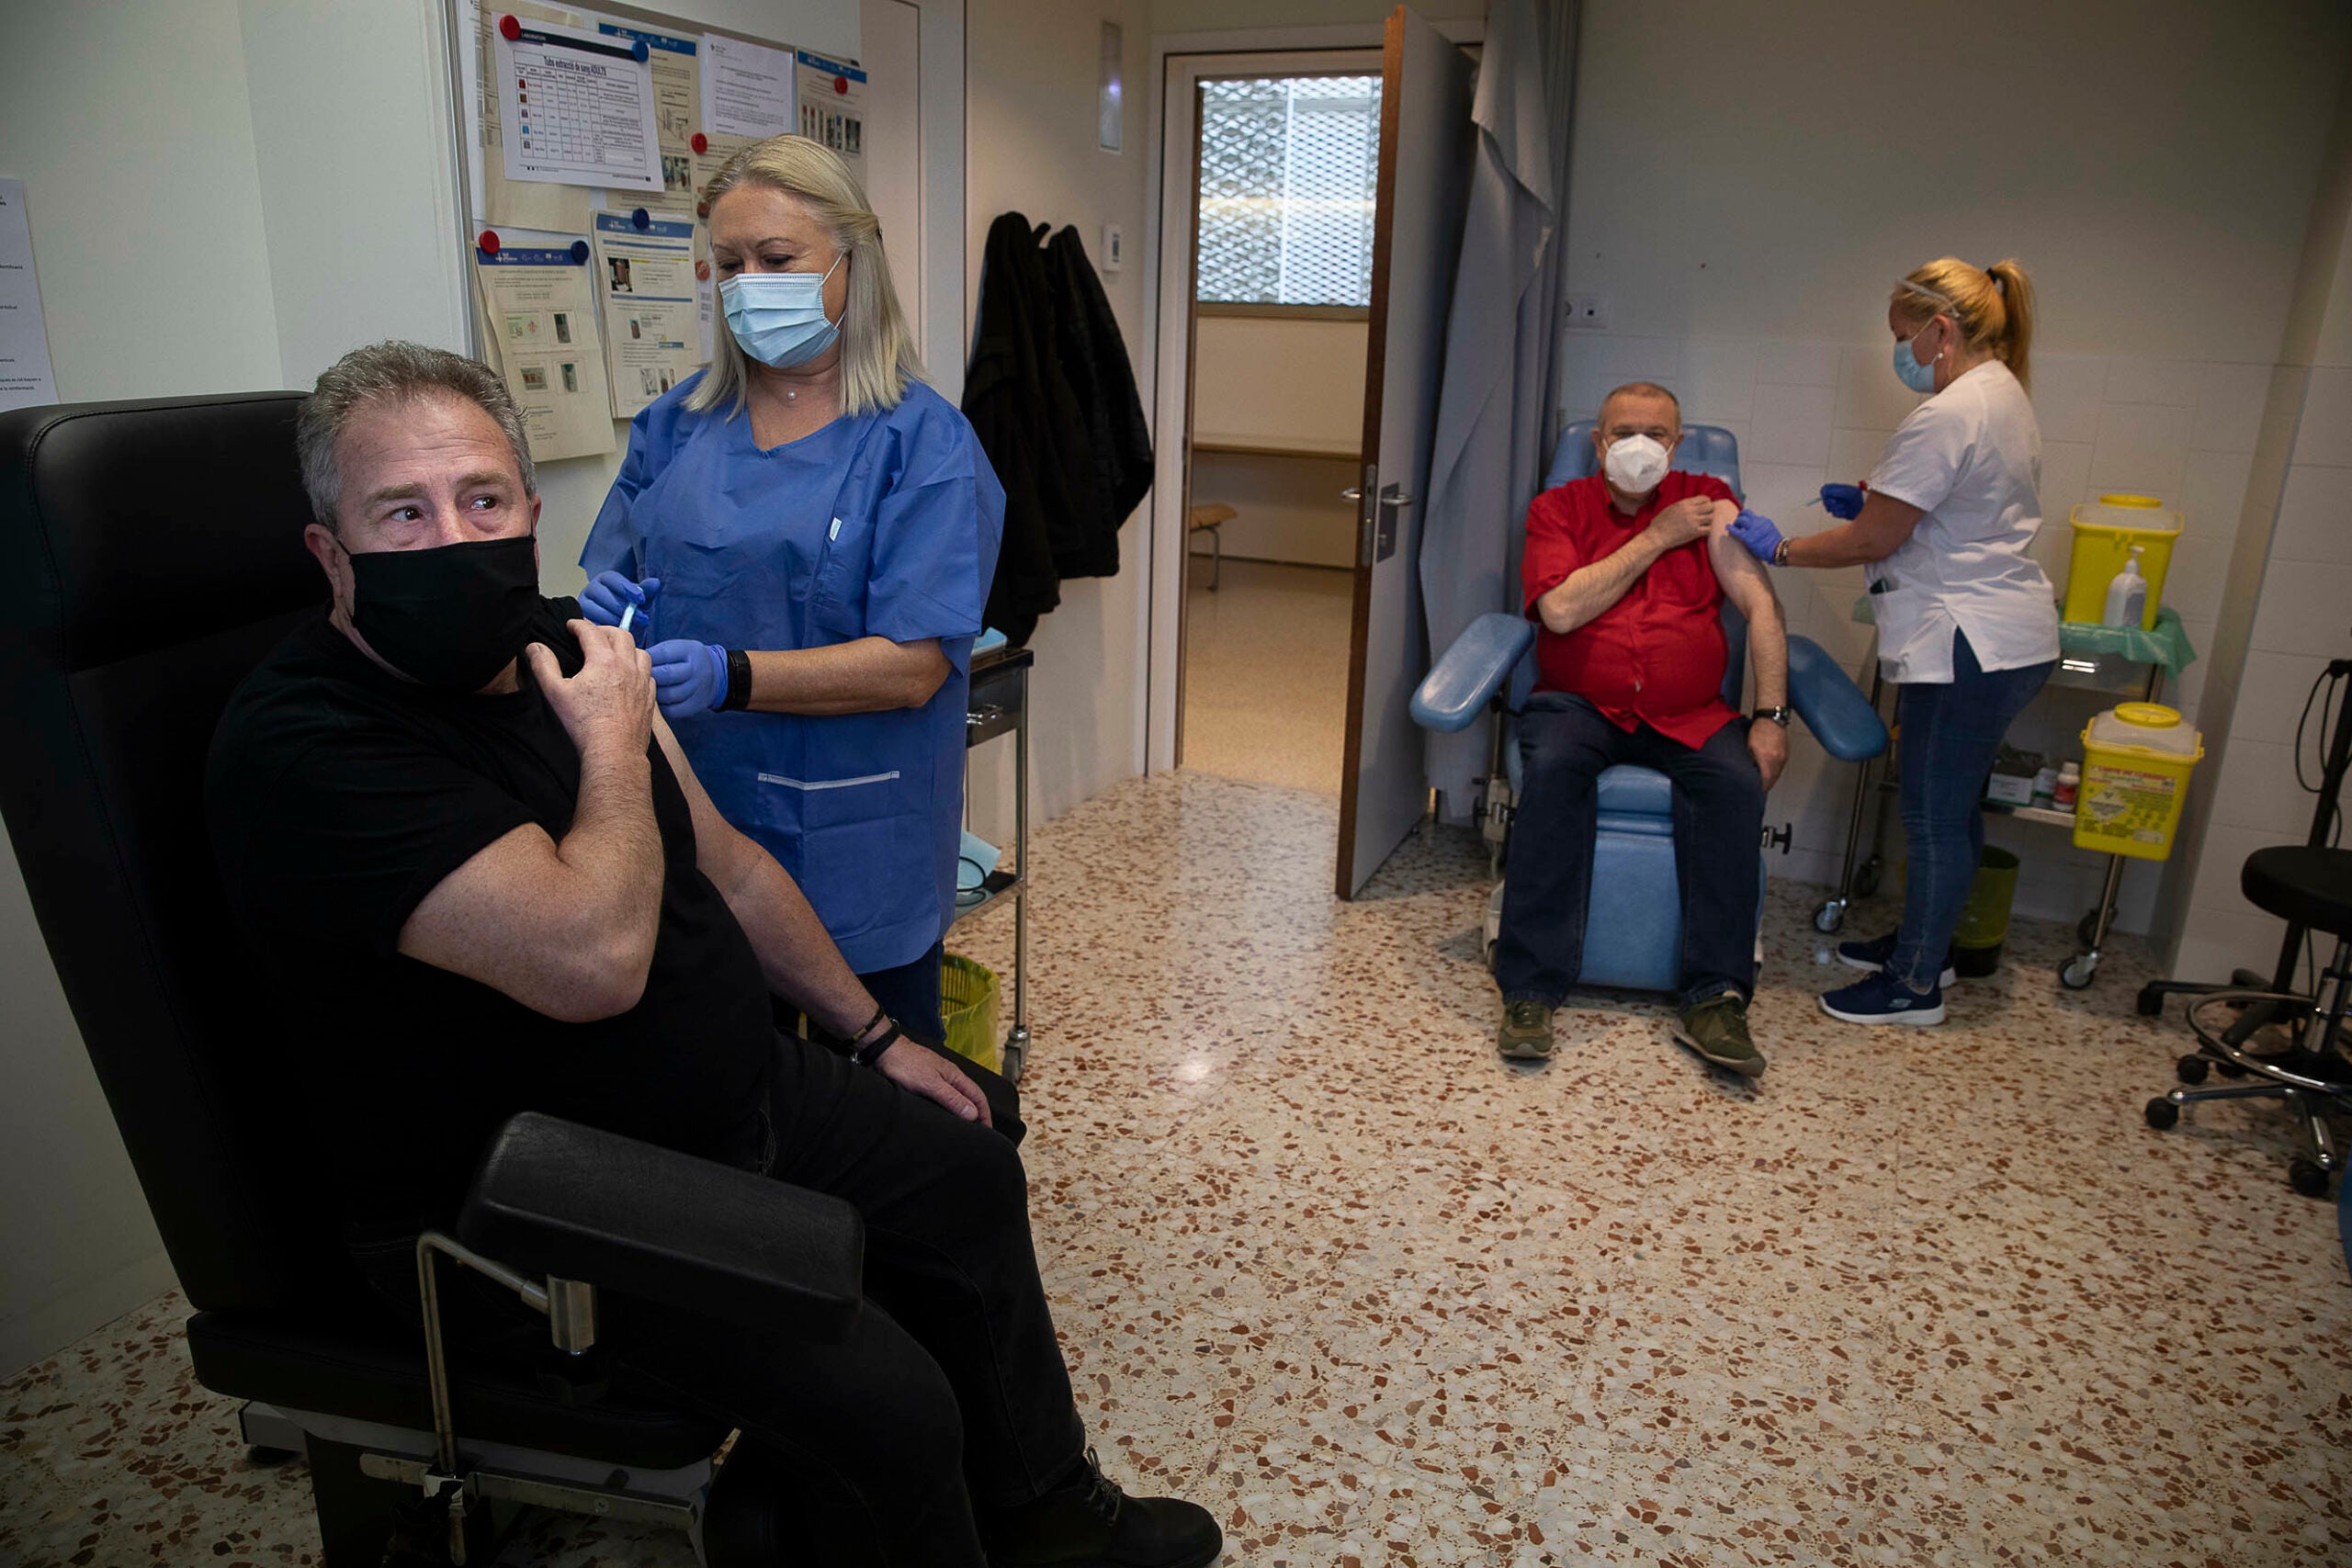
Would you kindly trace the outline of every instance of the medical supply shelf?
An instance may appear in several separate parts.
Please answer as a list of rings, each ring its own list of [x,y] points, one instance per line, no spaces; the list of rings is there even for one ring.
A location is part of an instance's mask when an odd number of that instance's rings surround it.
[[[1028,676],[1035,657],[1031,649],[1000,646],[972,657],[967,716],[967,795],[968,799],[968,754],[973,749],[1001,737],[1011,737],[1014,750],[1014,828],[1010,871],[1001,864],[982,880],[978,898],[967,905],[959,898],[955,916],[958,921],[1009,897],[1013,904],[1014,944],[1011,980],[1013,1021],[1003,1045],[1003,1077],[1015,1082],[1021,1077],[1030,1037],[1025,993],[1026,958],[1027,740],[1026,735]]]
[[[2143,701],[2155,702],[2167,677],[2176,676],[2197,658],[2175,609],[2164,605],[2149,629],[2061,622],[2061,664],[2051,683],[2109,691]],[[1858,770],[1838,891],[1815,910],[1815,928],[1827,935],[1839,930],[1851,899],[1875,892],[1883,868],[1884,797],[1896,791],[1892,746],[1883,757],[1864,761]],[[2077,953],[2060,969],[2060,982],[2067,989],[2084,989],[2093,982],[2110,928],[2126,857],[2109,854],[2098,903],[2076,923]],[[2028,822],[2073,829],[2074,811],[1985,801],[1984,810]],[[1854,604],[1850,619],[1859,624],[1875,624],[1869,596],[1864,594]],[[1871,703],[1879,709],[1885,684],[1873,650]],[[2142,669],[2136,690],[2109,683],[2109,676]],[[1870,818],[1871,849],[1867,860],[1860,856],[1865,818]]]

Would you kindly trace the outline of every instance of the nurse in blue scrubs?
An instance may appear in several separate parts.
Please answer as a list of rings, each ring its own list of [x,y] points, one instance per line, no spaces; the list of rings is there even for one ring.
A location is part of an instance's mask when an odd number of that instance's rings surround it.
[[[709,188],[710,252],[724,322],[712,363],[636,416],[624,465],[582,550],[584,613],[605,625],[644,618],[661,706],[720,813],[771,851],[798,883],[854,970],[907,1033],[940,1042],[940,946],[954,908],[969,660],[1002,534],[1004,494],[964,416],[926,384],[885,262],[878,223],[850,170],[820,142],[785,135],[730,159]]]

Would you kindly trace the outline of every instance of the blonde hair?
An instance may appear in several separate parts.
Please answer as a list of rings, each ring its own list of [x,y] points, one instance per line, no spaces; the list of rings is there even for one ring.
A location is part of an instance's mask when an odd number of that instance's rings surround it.
[[[1922,322],[1938,314],[1952,317],[1970,346],[1989,348],[2030,390],[2029,357],[2035,310],[2032,285],[2021,264],[2010,257],[1982,269],[1951,257],[1942,257],[1913,270],[1893,291],[1892,303],[1905,319]]]
[[[713,209],[721,196],[745,182],[766,186],[805,201],[848,263],[845,301],[840,323],[842,408],[846,415],[895,409],[910,381],[926,378],[885,259],[880,225],[857,181],[840,156],[820,142],[798,135],[783,135],[752,145],[727,161],[703,195]],[[698,412],[724,406],[730,416],[743,407],[749,380],[749,360],[727,326],[721,309],[712,363],[685,406]]]

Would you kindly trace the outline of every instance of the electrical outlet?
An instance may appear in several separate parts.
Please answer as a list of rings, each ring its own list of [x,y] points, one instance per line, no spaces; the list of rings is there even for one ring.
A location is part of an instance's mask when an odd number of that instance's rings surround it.
[[[1566,312],[1568,326],[1589,330],[1605,330],[1609,323],[1609,306],[1606,297],[1596,294],[1572,293],[1566,296]]]

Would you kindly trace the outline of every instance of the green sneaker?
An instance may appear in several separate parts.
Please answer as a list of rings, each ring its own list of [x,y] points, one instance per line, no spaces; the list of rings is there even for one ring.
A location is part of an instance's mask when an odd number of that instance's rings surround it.
[[[1506,1059],[1540,1061],[1548,1059],[1555,1048],[1552,1028],[1553,1005],[1538,999],[1506,1002],[1497,1038],[1498,1050]]]
[[[1766,1069],[1766,1059],[1752,1043],[1747,1022],[1747,1003],[1735,992],[1726,992],[1698,1003],[1681,1013],[1673,1031],[1673,1037],[1710,1064],[1753,1078],[1760,1077]]]

